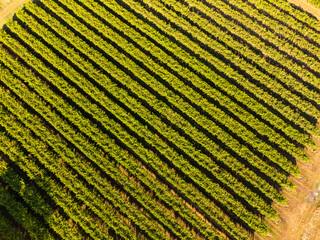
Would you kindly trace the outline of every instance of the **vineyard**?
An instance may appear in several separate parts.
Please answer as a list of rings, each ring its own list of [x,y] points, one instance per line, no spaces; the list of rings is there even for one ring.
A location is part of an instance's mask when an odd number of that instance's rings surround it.
[[[129,239],[227,239],[242,240],[270,234],[265,220],[275,220],[279,217],[273,206],[285,206],[287,200],[282,191],[295,188],[290,176],[299,177],[300,171],[297,162],[311,161],[304,149],[317,149],[310,136],[320,136],[320,130],[317,125],[320,118],[320,21],[308,13],[284,0],[38,0],[27,3],[0,32],[0,239]]]

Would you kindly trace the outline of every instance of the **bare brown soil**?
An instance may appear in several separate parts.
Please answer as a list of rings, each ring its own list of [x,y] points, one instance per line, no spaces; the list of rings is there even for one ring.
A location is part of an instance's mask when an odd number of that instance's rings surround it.
[[[320,21],[320,9],[316,7],[311,4],[306,0],[288,0],[288,1],[297,5],[304,9],[306,11],[312,14],[318,18]]]
[[[7,20],[11,18],[14,14],[16,12],[21,8],[22,8],[24,3],[29,0],[0,0],[0,28],[4,25]]]
[[[279,219],[275,221],[268,221],[267,223],[271,230],[271,235],[263,238],[258,236],[257,239],[280,240],[320,240],[320,150],[316,151],[308,149],[307,152],[311,157],[312,161],[308,163],[303,163],[299,162],[298,165],[301,170],[301,177],[297,179],[292,179],[296,186],[295,191],[285,191],[284,193],[288,200],[287,205],[283,207],[275,206],[275,208],[279,214]],[[320,139],[314,139],[316,142],[319,150],[320,144]]]

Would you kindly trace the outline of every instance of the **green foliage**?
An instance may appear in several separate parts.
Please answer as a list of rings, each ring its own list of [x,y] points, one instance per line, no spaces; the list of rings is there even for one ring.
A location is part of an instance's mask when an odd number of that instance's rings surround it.
[[[320,24],[301,10],[294,8],[284,0],[265,1],[221,0],[99,0],[41,0],[27,3],[24,9],[16,14],[16,21],[10,21],[0,35],[0,143],[0,204],[21,227],[26,230],[32,239],[172,239],[248,239],[255,232],[266,236],[269,232],[263,219],[276,219],[278,215],[271,203],[287,204],[280,188],[295,188],[288,176],[299,177],[300,171],[295,161],[310,161],[303,148],[316,148],[310,136],[319,134],[316,123],[319,116]],[[0,227],[8,228],[9,219],[0,216]],[[13,233],[9,230],[1,233],[5,239],[10,239]]]

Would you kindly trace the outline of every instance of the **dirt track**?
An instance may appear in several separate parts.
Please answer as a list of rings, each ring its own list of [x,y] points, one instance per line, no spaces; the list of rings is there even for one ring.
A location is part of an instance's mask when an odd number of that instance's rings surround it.
[[[2,27],[8,19],[12,17],[15,12],[19,9],[22,8],[23,4],[28,0],[0,0],[0,5],[4,7],[0,9],[0,27]]]
[[[305,0],[287,0],[290,2],[295,4],[299,6],[305,10],[309,12],[315,16],[320,20],[320,9],[317,8],[312,5]]]

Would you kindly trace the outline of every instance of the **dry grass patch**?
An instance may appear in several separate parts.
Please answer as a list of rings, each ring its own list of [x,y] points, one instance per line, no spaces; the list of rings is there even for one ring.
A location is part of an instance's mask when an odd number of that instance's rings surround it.
[[[268,224],[272,232],[272,236],[270,236],[263,238],[258,237],[257,239],[280,240],[320,240],[320,150],[317,151],[307,150],[312,159],[312,162],[304,163],[299,162],[298,164],[301,170],[301,177],[297,179],[292,179],[296,185],[296,189],[293,191],[286,191],[285,195],[289,201],[286,207],[274,206],[280,216],[277,221],[269,221]],[[320,146],[320,139],[314,139],[319,148]]]
[[[5,24],[8,19],[12,18],[12,17],[18,10],[22,8],[25,2],[29,0],[0,0],[0,27],[1,27]]]

